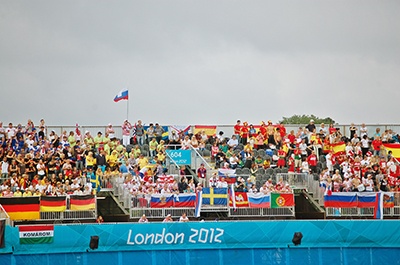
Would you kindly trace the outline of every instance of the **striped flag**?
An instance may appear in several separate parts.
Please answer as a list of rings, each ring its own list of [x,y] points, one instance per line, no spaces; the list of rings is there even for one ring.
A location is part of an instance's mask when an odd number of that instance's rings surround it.
[[[200,217],[200,215],[202,204],[202,191],[198,191],[196,192],[196,196],[195,213],[195,217]]]
[[[40,219],[40,210],[39,197],[26,197],[24,198],[0,198],[0,203],[9,216],[11,220],[31,220]]]
[[[94,210],[96,206],[96,199],[94,195],[71,195],[70,198],[70,209],[76,211],[85,211]]]
[[[53,242],[54,232],[54,226],[52,225],[33,225],[31,226],[19,226],[19,232],[20,244],[30,244],[47,243],[51,243]]]
[[[118,102],[122,100],[128,100],[128,90],[124,90],[120,92],[118,92],[120,93],[116,95],[114,99],[114,102]]]
[[[247,193],[247,195],[250,209],[251,208],[270,208],[270,196],[269,194],[265,194],[261,192],[255,193],[249,193],[251,192]]]
[[[392,144],[384,143],[383,146],[386,150],[387,152],[392,151],[392,156],[398,160],[400,160],[400,144],[396,143],[398,144]]]
[[[43,212],[62,212],[66,210],[66,196],[43,196],[41,197],[40,198],[40,211]]]
[[[194,128],[194,134],[196,134],[204,130],[205,132],[208,136],[212,136],[216,135],[216,132],[217,126],[201,125],[195,125]]]
[[[344,142],[341,142],[337,143],[331,144],[331,148],[334,155],[345,154],[345,152],[346,146]]]

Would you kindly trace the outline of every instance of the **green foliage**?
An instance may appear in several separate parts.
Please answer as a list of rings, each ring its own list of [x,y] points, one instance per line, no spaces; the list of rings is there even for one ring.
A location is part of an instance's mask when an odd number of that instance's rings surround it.
[[[304,115],[294,115],[290,117],[283,117],[283,120],[280,121],[280,123],[287,124],[307,124],[309,123],[311,119],[313,119],[315,124],[319,124],[324,123],[327,125],[329,125],[331,123],[335,123],[335,121],[331,118],[330,117],[322,118],[317,117],[314,115],[306,115],[302,114]]]

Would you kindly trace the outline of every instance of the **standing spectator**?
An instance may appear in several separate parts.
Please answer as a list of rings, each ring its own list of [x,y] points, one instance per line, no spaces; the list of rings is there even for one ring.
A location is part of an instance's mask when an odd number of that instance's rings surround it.
[[[362,137],[361,144],[362,156],[364,157],[367,153],[369,150],[369,142],[367,134],[364,134]]]
[[[105,132],[107,133],[110,139],[116,138],[115,137],[115,131],[111,123],[109,123],[107,127]]]
[[[234,136],[235,134],[237,138],[239,138],[241,134],[241,126],[242,128],[241,123],[241,121],[239,120],[237,120],[237,122],[234,126]]]
[[[153,123],[150,123],[148,128],[147,129],[146,133],[147,137],[147,142],[149,143],[155,136],[154,126]]]
[[[314,150],[313,150],[311,154],[308,156],[307,161],[309,165],[310,171],[312,173],[316,173],[318,159]]]
[[[368,129],[365,124],[366,123],[362,123],[360,129],[360,137],[363,138],[365,134],[367,137],[368,133]]]
[[[122,126],[122,133],[123,141],[123,145],[126,146],[129,144],[130,144],[130,130],[132,129],[132,125],[131,124],[128,120],[124,120],[124,122]]]
[[[142,121],[140,120],[138,120],[138,123],[136,125],[136,134],[137,144],[141,146],[144,144],[144,140],[145,134],[144,128],[142,124]]]
[[[198,180],[199,178],[199,183],[201,183],[203,187],[205,187],[206,181],[206,177],[207,171],[203,163],[202,163],[198,169],[197,172]]]
[[[241,143],[244,145],[246,145],[249,137],[249,127],[247,122],[244,122],[242,127],[241,128],[240,136],[241,140]]]
[[[372,145],[374,152],[374,156],[378,156],[380,155],[380,151],[382,144],[381,138],[378,136],[377,135],[373,141],[372,140]]]
[[[351,123],[350,128],[349,126],[350,135],[350,139],[351,139],[353,138],[355,134],[357,134],[358,129],[357,128],[354,124],[355,123]]]
[[[316,127],[313,119],[311,119],[308,125],[305,126],[305,127],[307,131],[306,134],[307,132],[308,140],[309,138],[312,132],[313,133],[316,129]]]
[[[156,139],[157,142],[159,143],[162,139],[163,136],[162,136],[165,131],[164,130],[157,122],[155,125],[154,132]]]

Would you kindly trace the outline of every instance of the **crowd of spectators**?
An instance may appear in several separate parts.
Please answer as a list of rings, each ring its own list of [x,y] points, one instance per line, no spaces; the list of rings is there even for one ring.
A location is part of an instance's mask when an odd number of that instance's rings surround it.
[[[167,139],[163,138],[164,129],[156,123],[145,130],[140,120],[134,126],[126,119],[122,125],[122,139],[117,139],[113,126],[109,123],[104,132],[100,131],[93,137],[89,131],[81,133],[78,128],[74,131],[64,131],[59,135],[53,130],[49,131],[43,119],[37,126],[29,119],[24,126],[19,123],[16,127],[11,123],[4,127],[0,122],[1,196],[6,197],[75,194],[92,194],[101,188],[111,188],[113,183],[120,184],[132,194],[175,193],[193,192],[205,186],[226,187],[228,181],[220,177],[215,181],[207,177],[207,171],[203,165],[196,169],[198,181],[193,178],[188,178],[183,167],[178,178],[171,177],[165,168],[166,148],[196,149],[210,156],[216,168],[225,169],[249,168],[249,177],[236,178],[235,188],[239,191],[261,192],[274,190],[288,191],[288,183],[271,183],[271,179],[258,186],[256,184],[256,171],[271,168],[280,168],[292,172],[319,174],[323,185],[332,186],[332,190],[339,191],[361,190],[363,185],[365,190],[390,190],[397,189],[399,185],[396,174],[393,170],[395,166],[395,159],[382,152],[382,143],[399,142],[398,135],[390,130],[370,133],[363,123],[359,128],[353,125],[350,128],[350,138],[346,137],[334,126],[321,124],[317,127],[312,119],[307,126],[288,132],[283,124],[275,125],[270,121],[257,126],[238,121],[234,127],[234,134],[230,137],[225,137],[223,132],[213,135],[207,135],[204,131],[194,134],[172,130]],[[345,153],[332,153],[331,145],[342,143],[346,144]]]

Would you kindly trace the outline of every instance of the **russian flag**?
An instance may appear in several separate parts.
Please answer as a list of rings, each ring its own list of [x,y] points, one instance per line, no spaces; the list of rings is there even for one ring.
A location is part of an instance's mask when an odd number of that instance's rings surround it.
[[[202,191],[197,191],[196,194],[195,211],[195,217],[200,217],[200,215],[202,204]]]
[[[376,205],[377,194],[374,192],[361,192],[363,193],[358,193],[358,208],[374,208]]]
[[[172,207],[174,202],[174,199],[172,193],[171,195],[157,194],[153,194],[151,195],[150,206],[152,208],[159,208]]]
[[[115,96],[114,101],[115,102],[119,102],[121,100],[128,100],[128,90],[123,90],[125,91],[121,91],[118,95]]]
[[[190,194],[181,194],[174,196],[174,206],[177,207],[193,207],[195,206],[196,196],[193,192],[193,194],[188,193]]]
[[[249,203],[249,207],[254,208],[270,208],[270,195],[260,192],[258,193],[247,193],[248,203]]]
[[[236,170],[234,169],[218,169],[218,174],[220,179],[224,177],[228,184],[232,184],[236,183]]]
[[[345,208],[351,208],[356,207],[358,206],[357,195],[355,192],[332,192],[332,194],[330,195],[325,195],[324,198],[324,207]]]

